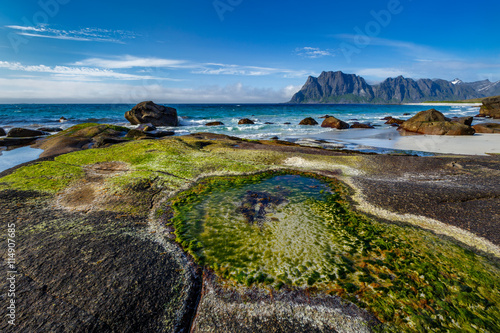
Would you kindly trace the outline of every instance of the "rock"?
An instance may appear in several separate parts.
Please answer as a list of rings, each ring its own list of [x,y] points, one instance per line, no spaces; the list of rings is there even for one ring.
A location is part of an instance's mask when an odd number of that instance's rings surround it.
[[[478,114],[473,117],[485,118],[489,118],[491,117],[484,115],[486,114]]]
[[[153,134],[153,136],[157,138],[160,138],[168,136],[172,136],[176,133],[172,131],[159,131]]]
[[[150,123],[146,123],[148,124],[141,124],[135,129],[146,132],[155,131],[156,129],[156,127]]]
[[[76,151],[93,148],[105,147],[114,144],[126,141],[125,136],[129,130],[128,128],[110,125],[88,124],[80,124],[69,128],[57,134],[48,137],[41,141],[36,143],[33,147],[36,148],[44,149],[44,152],[39,157],[44,157],[53,156]]]
[[[175,108],[167,107],[153,103],[152,101],[145,101],[147,102],[142,102],[133,107],[132,110],[125,112],[125,118],[133,125],[150,123],[154,126],[178,126],[178,122],[177,111]]]
[[[495,133],[500,134],[500,124],[498,123],[481,123],[473,126],[471,127],[475,129],[476,133]]]
[[[259,289],[255,288],[250,290],[226,285],[218,278],[206,270],[203,276],[203,293],[198,305],[198,310],[192,325],[192,332],[299,332],[318,333],[322,332],[365,333],[371,332],[373,327],[379,323],[375,316],[351,303],[336,296],[325,295],[309,296],[307,292],[301,290],[295,291],[277,291],[272,288],[266,289]]]
[[[285,122],[284,125],[290,125],[292,123],[288,122]]]
[[[480,114],[491,117],[496,119],[500,119],[500,96],[497,96],[493,97],[485,98],[482,102],[483,104],[480,110]]]
[[[332,116],[325,118],[325,119],[321,125],[321,127],[327,127],[339,129],[347,129],[349,128],[349,124],[336,118]]]
[[[265,122],[265,124],[273,124],[275,123],[269,122]]]
[[[456,117],[451,119],[452,122],[456,122],[467,126],[471,126],[473,121],[473,117]]]
[[[61,117],[59,120],[60,123],[66,122],[68,119],[64,117]]]
[[[379,120],[389,120],[393,118],[392,116],[387,116],[381,119]]]
[[[7,137],[17,137],[15,138],[24,137],[34,137],[41,136],[49,134],[48,133],[36,130],[27,129],[23,128],[12,128],[7,135]]]
[[[317,121],[314,119],[310,117],[304,119],[298,124],[301,125],[318,125]]]
[[[247,118],[243,118],[245,119],[241,119],[238,123],[238,125],[247,124],[256,124],[253,121]]]
[[[386,119],[388,120],[384,123],[387,124],[391,125],[393,124],[400,125],[404,123],[406,121],[404,120],[403,120],[395,118],[390,117],[390,119]]]
[[[53,133],[55,132],[59,132],[63,131],[63,129],[58,127],[42,127],[37,129],[38,131],[49,132]]]
[[[224,123],[217,121],[213,122],[210,122],[205,124],[205,126],[219,126],[224,125]]]
[[[356,122],[351,125],[350,124],[350,128],[356,128],[369,129],[373,129],[374,127],[372,125],[363,123]]]
[[[413,117],[403,123],[400,127],[401,130],[416,133],[434,135],[472,135],[476,132],[472,127],[456,122],[452,122],[440,112],[434,109],[429,109],[431,110],[422,111],[418,113]]]
[[[0,128],[0,136],[6,136],[6,132],[5,131],[3,128]]]
[[[145,137],[149,136],[148,135],[147,133],[141,130],[137,129],[131,129],[126,135],[126,137],[130,138],[137,139]]]
[[[271,140],[279,140],[279,137],[278,136],[274,136],[269,139]]]
[[[329,115],[325,115],[318,118],[323,119],[330,117]]]
[[[2,191],[0,203],[1,214],[0,219],[3,223],[16,223],[16,259],[23,263],[17,266],[16,287],[23,294],[16,297],[16,309],[22,310],[22,320],[16,321],[15,329],[5,321],[0,324],[1,332],[185,332],[190,319],[193,315],[192,306],[199,292],[197,287],[201,282],[181,252],[168,242],[161,243],[143,234],[149,234],[147,217],[110,211],[76,212],[73,208],[91,197],[105,201],[103,193],[92,190],[91,185],[98,187],[105,177],[116,172],[108,169],[101,172],[98,164],[75,190],[70,189],[64,194],[62,202],[69,209],[61,210],[51,208],[51,200],[56,196],[34,191]],[[137,189],[130,187],[129,191],[119,193],[122,207],[131,204],[125,200],[140,202],[141,198],[154,198],[155,188]],[[6,213],[11,205],[18,208],[16,212]],[[7,284],[1,281],[0,288],[6,290]],[[2,264],[2,270],[7,271],[7,266]],[[43,242],[39,237],[38,231],[43,235]],[[1,310],[3,319],[7,312]],[[37,233],[29,232],[37,229]]]
[[[6,137],[0,139],[0,147],[4,146],[5,147],[20,146],[18,147],[25,146],[32,144],[36,139],[37,141],[37,137],[18,138],[14,138]]]
[[[411,115],[411,113],[404,113],[403,116],[407,116]]]

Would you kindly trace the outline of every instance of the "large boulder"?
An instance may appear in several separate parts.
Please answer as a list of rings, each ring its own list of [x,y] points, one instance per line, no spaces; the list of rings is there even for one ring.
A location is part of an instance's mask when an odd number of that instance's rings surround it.
[[[339,129],[347,129],[350,127],[349,124],[332,116],[327,116],[329,117],[325,118],[321,125],[321,127],[327,127]]]
[[[247,124],[256,124],[253,121],[247,118],[243,118],[245,119],[241,119],[238,123],[238,125]]]
[[[480,115],[488,116],[496,119],[500,119],[500,96],[497,96],[493,97],[485,98],[482,102],[483,104],[480,110]]]
[[[13,137],[17,138],[24,137],[34,137],[41,136],[49,134],[48,133],[41,131],[22,128],[12,128],[7,135],[7,137]]]
[[[400,127],[401,130],[416,133],[434,135],[473,135],[476,131],[471,127],[457,122],[453,122],[448,118],[447,118],[440,112],[434,109],[429,109],[431,110],[422,111],[418,113],[413,117],[403,123]]]
[[[179,122],[178,123],[177,111],[175,108],[167,107],[153,103],[152,101],[146,101],[138,104],[132,108],[132,110],[126,112],[125,117],[131,124],[136,125],[140,124],[149,123],[155,126],[178,126]]]
[[[298,124],[301,125],[318,125],[317,121],[314,119],[310,117],[304,119]]]
[[[496,133],[500,134],[500,124],[498,123],[482,123],[471,126],[475,129],[476,133]]]
[[[0,136],[6,136],[6,132],[5,131],[3,128],[0,128]]]

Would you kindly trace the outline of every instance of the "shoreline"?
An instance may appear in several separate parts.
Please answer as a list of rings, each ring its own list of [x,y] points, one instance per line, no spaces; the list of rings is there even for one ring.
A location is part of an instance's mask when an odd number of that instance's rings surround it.
[[[441,102],[437,102],[435,103],[402,103],[399,105],[419,106],[464,106],[477,107],[481,107],[482,105],[482,103],[451,103],[446,102],[440,103]]]

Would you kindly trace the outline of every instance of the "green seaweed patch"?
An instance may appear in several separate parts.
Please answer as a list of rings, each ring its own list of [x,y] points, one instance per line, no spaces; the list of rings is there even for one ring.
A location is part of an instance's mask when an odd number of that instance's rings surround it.
[[[205,179],[192,188],[181,193],[170,201],[173,214],[171,222],[175,228],[176,241],[200,264],[210,268],[226,280],[246,285],[270,285],[278,289],[285,285],[300,287],[340,296],[374,313],[384,324],[383,331],[459,331],[463,332],[500,331],[500,267],[485,258],[419,228],[382,223],[352,210],[347,200],[347,188],[336,180],[307,173],[286,170],[266,172],[246,177],[217,177]],[[258,205],[244,206],[241,201],[250,193],[273,193],[289,190],[288,203],[272,207],[265,216]],[[265,223],[251,223],[241,214],[243,205],[246,212],[255,210],[255,216],[264,216]],[[308,186],[317,188],[309,191]]]
[[[36,190],[43,192],[55,193],[63,189],[72,182],[84,176],[84,172],[81,167],[67,164],[45,161],[20,168],[13,173],[0,179],[0,189]]]
[[[131,129],[121,126],[105,124],[91,123],[90,123],[85,123],[81,124],[75,125],[63,131],[53,135],[50,137],[67,136],[73,136],[78,133],[79,131],[93,127],[100,127],[99,131],[97,132],[91,133],[84,133],[85,135],[86,136],[90,134],[90,136],[96,135],[99,132],[101,132],[107,129],[111,129],[120,132],[127,132]],[[83,132],[79,132],[81,133],[83,134]]]

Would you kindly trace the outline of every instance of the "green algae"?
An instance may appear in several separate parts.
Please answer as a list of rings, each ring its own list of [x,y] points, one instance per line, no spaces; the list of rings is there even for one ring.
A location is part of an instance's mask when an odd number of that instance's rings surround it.
[[[72,182],[82,177],[84,173],[81,167],[62,163],[52,162],[42,162],[23,167],[15,171],[15,172],[0,179],[0,189],[34,190],[51,193],[55,193],[65,188]]]
[[[248,177],[222,177],[207,179],[173,199],[170,204],[174,212],[173,223],[178,242],[201,264],[211,268],[225,279],[250,286],[254,284],[271,285],[278,289],[285,285],[300,287],[341,296],[373,312],[384,324],[383,331],[455,331],[470,332],[499,330],[500,304],[500,268],[482,257],[418,228],[381,223],[351,210],[345,199],[346,189],[335,180],[288,176],[282,171],[265,173]],[[288,203],[272,208],[263,225],[250,224],[237,211],[247,191],[265,191],[275,193],[278,186],[289,191]]]

